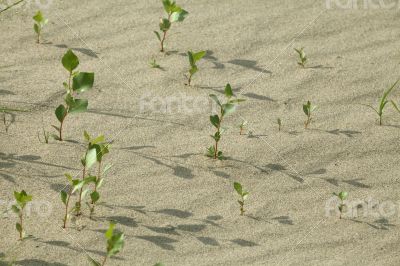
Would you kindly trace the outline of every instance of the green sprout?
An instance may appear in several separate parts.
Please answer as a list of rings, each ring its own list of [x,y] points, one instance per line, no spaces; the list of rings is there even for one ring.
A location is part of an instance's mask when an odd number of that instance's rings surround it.
[[[91,201],[88,205],[90,210],[90,216],[91,218],[95,210],[96,203],[99,201],[100,197],[98,190],[102,185],[104,180],[104,175],[112,166],[107,166],[103,168],[103,157],[109,153],[109,144],[105,144],[105,139],[103,135],[100,135],[94,138],[91,137],[88,132],[85,131],[84,134],[85,139],[88,144],[88,150],[96,149],[96,160],[98,164],[97,175],[93,177],[94,189],[90,194]]]
[[[207,156],[212,158],[221,160],[225,158],[223,155],[222,151],[219,150],[219,142],[223,133],[226,130],[222,126],[223,121],[226,116],[234,112],[238,103],[245,101],[244,99],[238,99],[234,95],[230,84],[227,84],[224,91],[226,101],[225,103],[221,103],[217,96],[213,94],[208,95],[215,101],[215,103],[219,106],[220,112],[219,114],[211,115],[210,120],[211,123],[216,129],[215,135],[211,135],[215,142],[215,144],[207,149]],[[231,98],[235,97],[234,99]]]
[[[294,48],[294,50],[298,53],[300,62],[299,60],[298,64],[304,68],[305,68],[305,65],[308,60],[308,59],[305,52],[304,51],[304,47],[300,48],[302,49],[298,49]]]
[[[69,72],[69,76],[68,81],[63,83],[66,90],[65,105],[62,104],[57,107],[55,111],[55,115],[60,123],[59,127],[52,125],[57,131],[59,135],[52,135],[56,140],[63,141],[63,128],[65,120],[68,114],[72,114],[86,112],[88,107],[88,100],[84,99],[79,99],[74,95],[78,95],[89,90],[93,87],[94,81],[94,73],[82,72],[75,71],[79,64],[79,60],[77,56],[69,49],[63,57],[62,59],[62,63],[65,69]]]
[[[10,126],[12,122],[8,123],[7,120],[6,115],[9,114],[12,116],[13,116],[12,112],[27,112],[26,110],[16,109],[5,107],[0,107],[0,112],[2,115],[3,125],[4,123],[6,133],[7,133]]]
[[[278,127],[278,131],[281,131],[282,125],[282,123],[281,118],[278,118],[277,121]]]
[[[151,59],[153,60],[149,62],[150,67],[152,68],[156,68],[161,69],[161,67],[156,61],[156,59]]]
[[[239,126],[240,131],[240,135],[242,135],[245,129],[248,122],[247,121],[243,121]]]
[[[38,11],[33,18],[33,19],[35,22],[34,26],[34,30],[37,35],[37,42],[39,45],[40,41],[41,33],[44,26],[48,23],[48,19],[46,19],[43,15],[41,11]]]
[[[343,191],[337,194],[335,193],[333,193],[340,201],[339,206],[338,204],[338,209],[340,213],[340,214],[339,218],[342,219],[342,215],[346,207],[346,204],[344,202],[348,197],[348,192]]]
[[[48,144],[49,143],[50,133],[44,129],[44,126],[42,129],[42,134],[44,143]],[[42,142],[42,140],[38,131],[38,136],[39,142]]]
[[[71,197],[74,193],[93,180],[93,177],[90,177],[83,180],[78,179],[80,178],[74,179],[71,174],[67,173],[66,172],[65,177],[67,178],[70,187],[66,190],[68,191],[62,190],[61,193],[61,200],[65,207],[65,209],[63,221],[63,228],[66,228],[67,223],[71,210],[69,209],[69,205]]]
[[[32,201],[32,196],[27,194],[23,189],[21,192],[14,191],[14,197],[17,203],[18,204],[12,205],[12,208],[13,212],[17,214],[19,218],[19,222],[16,223],[16,228],[19,233],[19,238],[21,241],[24,237],[25,232],[24,230],[23,217],[23,213],[26,206],[28,202]]]
[[[181,22],[185,19],[188,14],[188,12],[180,7],[181,6],[176,5],[175,1],[167,0],[162,0],[163,5],[168,17],[169,18],[161,18],[159,24],[160,32],[156,31],[154,31],[155,34],[160,43],[161,47],[161,52],[164,52],[164,44],[166,39],[167,33],[170,29],[172,25],[172,23],[177,22]]]
[[[379,101],[379,105],[377,109],[370,105],[363,105],[372,109],[376,112],[379,117],[379,125],[382,125],[382,121],[384,109],[389,102],[388,98],[390,94],[395,88],[399,82],[400,80],[399,78],[389,89],[388,89],[385,91]],[[400,111],[398,107],[394,101],[390,101],[394,107],[399,113]]]
[[[106,232],[105,235],[107,242],[107,252],[102,262],[102,263],[96,261],[91,258],[89,258],[90,262],[95,266],[104,266],[106,263],[108,259],[117,254],[121,251],[124,246],[124,234],[120,232],[115,232],[114,229],[116,224],[111,222],[109,226],[109,228]]]
[[[313,105],[312,105],[310,101],[307,101],[307,103],[303,105],[303,110],[307,117],[307,119],[304,124],[305,124],[305,129],[307,129],[312,120],[312,115],[313,111],[318,107]]]
[[[191,85],[192,77],[194,74],[198,72],[198,68],[196,64],[199,60],[200,60],[206,55],[206,51],[202,51],[195,53],[188,51],[187,54],[188,54],[189,62],[191,68],[189,70],[188,83],[185,85]]]
[[[238,202],[240,206],[240,215],[242,215],[243,216],[245,212],[244,207],[245,202],[249,194],[249,192],[245,191],[240,183],[236,182],[234,182],[234,188],[240,197],[240,200],[239,198]]]

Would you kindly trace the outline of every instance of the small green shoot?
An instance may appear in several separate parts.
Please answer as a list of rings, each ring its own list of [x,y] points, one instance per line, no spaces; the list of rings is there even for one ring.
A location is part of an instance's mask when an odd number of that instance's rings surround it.
[[[160,32],[156,31],[154,31],[155,34],[160,43],[161,48],[160,52],[164,52],[165,41],[166,39],[167,33],[170,29],[173,23],[177,22],[181,22],[185,19],[188,14],[188,12],[180,7],[181,6],[176,5],[175,1],[167,0],[162,0],[162,3],[164,7],[164,9],[167,14],[168,18],[161,18],[159,24]]]
[[[307,117],[307,119],[304,124],[305,124],[305,129],[307,129],[312,120],[312,115],[314,111],[317,107],[317,106],[312,105],[310,101],[307,101],[307,103],[303,105],[303,110],[304,112]]]
[[[188,55],[190,67],[189,72],[188,81],[186,85],[190,86],[191,84],[192,78],[194,74],[198,72],[198,68],[196,64],[199,60],[200,60],[206,55],[206,51],[202,51],[194,53],[195,52],[188,51],[187,53]]]
[[[23,240],[25,233],[24,229],[23,216],[24,210],[28,202],[32,201],[32,196],[27,194],[23,189],[21,192],[14,191],[14,197],[17,203],[18,204],[12,205],[12,208],[13,212],[17,214],[19,218],[19,222],[17,223],[16,224],[16,228],[19,233],[19,240]]]
[[[211,137],[215,140],[215,144],[207,149],[207,156],[216,159],[223,160],[224,158],[222,151],[219,150],[219,144],[222,135],[225,130],[222,126],[223,121],[226,116],[234,112],[238,103],[245,101],[244,99],[237,99],[232,91],[231,85],[227,84],[224,91],[226,101],[225,103],[221,103],[217,96],[213,94],[209,95],[215,102],[219,107],[220,111],[219,114],[211,115],[210,120],[211,124],[216,128],[216,132]]]
[[[244,208],[245,202],[249,194],[249,192],[245,191],[240,183],[236,182],[234,182],[234,188],[240,197],[240,200],[239,198],[238,202],[240,206],[240,215],[242,215],[243,216],[245,212]]]
[[[304,51],[304,47],[300,48],[302,49],[295,49],[297,48],[293,49],[298,53],[299,57],[299,60],[298,65],[302,66],[304,69],[306,64],[308,60],[308,59],[305,52]]]
[[[389,102],[388,98],[390,94],[396,87],[400,80],[399,78],[389,89],[388,89],[385,91],[379,101],[379,105],[377,109],[370,105],[364,105],[374,110],[377,114],[379,118],[379,125],[382,125],[382,121],[384,109]],[[391,101],[392,104],[397,111],[400,112],[400,111],[398,107],[394,101]]]
[[[243,121],[239,126],[240,131],[240,135],[242,135],[245,129],[248,122],[247,121]]]
[[[115,225],[115,223],[110,223],[109,229],[106,231],[105,235],[107,242],[107,251],[106,255],[103,260],[102,263],[96,261],[91,258],[89,258],[90,262],[95,266],[104,266],[106,263],[108,259],[117,254],[121,251],[124,246],[124,234],[120,232],[116,232],[114,231]]]
[[[340,200],[339,206],[338,204],[338,209],[340,213],[340,214],[339,218],[342,219],[342,215],[346,207],[346,204],[344,202],[348,197],[348,192],[343,191],[337,194],[335,193],[332,193],[339,198],[338,199]]]
[[[48,19],[46,19],[43,15],[41,11],[38,11],[33,18],[33,19],[35,22],[34,26],[34,30],[37,35],[37,42],[39,45],[40,41],[41,35],[43,27],[48,23]]]
[[[52,125],[57,131],[59,135],[52,135],[56,140],[63,141],[63,128],[65,120],[68,114],[72,114],[86,112],[88,107],[88,100],[84,99],[79,99],[74,95],[78,95],[89,90],[93,87],[94,81],[94,73],[82,72],[75,71],[79,64],[79,60],[77,56],[69,49],[63,57],[62,59],[62,63],[65,69],[68,71],[69,75],[68,81],[63,83],[64,87],[66,90],[65,105],[61,104],[56,108],[55,113],[57,119],[60,123],[59,127]]]
[[[49,143],[50,133],[44,129],[44,126],[42,129],[42,134],[44,143],[48,144]],[[42,140],[40,136],[40,134],[38,131],[38,136],[39,142],[42,142]]]
[[[151,59],[153,60],[149,62],[150,67],[152,68],[156,68],[161,69],[161,67],[156,61],[156,59]]]
[[[278,118],[277,121],[278,127],[278,131],[281,131],[282,125],[282,123],[281,118]]]

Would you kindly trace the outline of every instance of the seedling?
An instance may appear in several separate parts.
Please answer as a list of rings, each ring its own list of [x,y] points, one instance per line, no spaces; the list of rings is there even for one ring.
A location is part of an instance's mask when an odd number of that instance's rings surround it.
[[[307,120],[305,122],[305,129],[307,129],[312,120],[312,116],[313,112],[317,107],[317,106],[312,105],[310,101],[307,102],[307,103],[303,105],[303,110],[307,117]]]
[[[373,106],[369,105],[364,105],[374,110],[377,114],[379,118],[379,125],[382,125],[382,119],[384,110],[386,106],[389,102],[388,98],[390,94],[394,89],[397,85],[399,83],[400,79],[399,79],[388,89],[385,91],[380,99],[378,108],[376,110]],[[394,101],[391,101],[392,104],[396,110],[400,112],[399,108],[398,107]]]
[[[278,131],[281,131],[282,123],[281,119],[279,117],[277,120],[278,127]]]
[[[211,137],[215,140],[215,144],[207,149],[207,156],[212,158],[221,160],[224,159],[223,153],[219,149],[219,142],[223,133],[226,130],[222,126],[223,121],[226,116],[234,112],[238,103],[245,101],[244,99],[237,99],[233,93],[230,84],[227,84],[224,91],[226,101],[225,103],[221,103],[217,96],[213,94],[209,95],[215,102],[219,107],[219,114],[211,115],[210,120],[211,124],[216,128],[216,132]]]
[[[161,48],[160,52],[164,52],[164,44],[167,36],[167,32],[169,31],[171,27],[174,22],[181,22],[185,19],[188,14],[188,12],[180,7],[181,6],[176,5],[175,1],[167,0],[162,0],[165,12],[167,13],[168,18],[161,18],[159,24],[160,32],[156,31],[154,31],[155,34],[160,43]]]
[[[344,202],[348,197],[348,193],[344,191],[343,191],[339,193],[338,194],[334,193],[335,197],[336,195],[340,201],[339,206],[338,204],[338,209],[340,213],[340,214],[339,218],[342,219],[342,215],[346,207],[346,204]]]
[[[42,129],[42,135],[44,143],[48,144],[49,143],[50,133],[43,128]],[[42,141],[42,140],[40,136],[40,133],[38,133],[38,138],[41,143]]]
[[[5,129],[6,133],[7,133],[10,126],[13,120],[15,115],[11,112],[26,112],[26,110],[14,109],[6,107],[0,107],[0,112],[2,115],[2,120],[5,127]],[[12,121],[7,121],[7,117],[6,116],[7,114],[11,115],[12,119]]]
[[[161,67],[156,61],[156,59],[152,59],[149,64],[151,68],[156,68],[161,69]]]
[[[188,83],[185,85],[191,85],[192,76],[196,73],[198,72],[198,68],[196,64],[196,63],[206,55],[206,51],[202,51],[195,53],[188,51],[187,54],[188,54],[189,62],[191,68],[189,70]]]
[[[124,246],[124,234],[121,232],[116,232],[114,231],[115,225],[116,224],[111,222],[109,228],[106,232],[105,235],[107,242],[107,251],[106,255],[103,260],[102,263],[96,261],[91,258],[89,258],[89,259],[94,266],[103,266],[105,265],[107,260],[121,251]]]
[[[65,209],[63,221],[63,228],[66,228],[67,221],[69,217],[70,213],[69,205],[71,197],[75,192],[79,190],[85,185],[93,180],[93,176],[85,179],[86,180],[74,179],[71,174],[66,173],[65,176],[67,178],[70,187],[66,190],[68,191],[62,190],[61,193],[61,200],[63,203],[65,207]]]
[[[300,48],[302,49],[295,49],[297,48],[293,49],[298,53],[300,62],[299,60],[298,64],[304,68],[305,68],[306,63],[308,60],[308,59],[305,52],[304,51],[304,47]]]
[[[99,201],[100,197],[98,190],[102,185],[104,180],[103,176],[111,167],[110,165],[105,167],[104,169],[102,168],[103,164],[103,159],[105,155],[109,153],[109,143],[105,144],[105,139],[103,135],[100,135],[94,138],[91,137],[88,132],[84,131],[84,137],[88,145],[88,150],[95,149],[96,151],[96,160],[98,164],[97,175],[93,181],[94,185],[94,190],[90,194],[91,201],[89,205],[90,213],[91,218],[95,210],[95,204]]]
[[[45,18],[41,12],[42,11],[38,11],[34,17],[33,15],[33,18],[35,22],[34,26],[34,30],[37,35],[37,42],[39,45],[40,41],[41,33],[44,26],[48,23],[48,19]]]
[[[240,198],[238,201],[238,202],[240,206],[240,215],[242,215],[243,216],[245,212],[244,207],[245,202],[249,194],[249,192],[243,190],[243,188],[241,184],[237,182],[234,182],[234,188],[238,194],[239,194]]]
[[[19,218],[19,222],[16,223],[16,228],[19,233],[19,238],[21,241],[24,237],[25,232],[24,230],[23,217],[23,213],[26,206],[28,202],[32,201],[32,196],[27,194],[23,189],[21,192],[14,191],[14,197],[17,203],[18,204],[12,205],[12,210],[17,214]]]
[[[55,113],[57,118],[60,123],[59,127],[52,125],[57,131],[59,135],[52,135],[56,140],[63,141],[63,128],[65,120],[68,114],[72,114],[86,112],[88,107],[88,100],[75,98],[75,95],[79,95],[79,94],[89,90],[93,87],[94,81],[94,73],[82,72],[75,71],[79,64],[79,60],[77,56],[71,51],[73,50],[68,50],[62,59],[62,63],[65,69],[68,71],[69,75],[68,81],[63,83],[66,90],[65,105],[60,105],[56,108]]]
[[[245,128],[248,122],[247,121],[243,121],[239,126],[240,131],[240,135],[242,135]]]

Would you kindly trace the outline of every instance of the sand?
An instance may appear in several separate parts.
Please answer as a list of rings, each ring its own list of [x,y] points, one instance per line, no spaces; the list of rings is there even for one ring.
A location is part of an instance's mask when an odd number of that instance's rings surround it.
[[[100,261],[106,252],[104,233],[110,220],[118,221],[117,228],[125,233],[126,244],[122,252],[109,261],[109,265],[153,265],[157,262],[173,265],[399,265],[399,163],[398,148],[400,116],[390,105],[384,116],[384,126],[378,126],[375,112],[360,104],[376,104],[381,93],[399,78],[399,9],[326,9],[324,1],[240,0],[206,1],[178,1],[190,14],[183,23],[174,25],[167,41],[167,55],[161,54],[154,34],[163,11],[159,0],[145,1],[73,1],[55,1],[43,11],[50,21],[43,34],[44,44],[36,45],[32,27],[35,8],[14,8],[0,15],[0,83],[1,105],[29,111],[16,114],[7,132],[1,126],[0,181],[1,212],[5,211],[14,190],[24,189],[34,196],[37,206],[50,206],[46,211],[33,211],[26,220],[26,229],[31,238],[19,243],[15,227],[16,216],[6,215],[1,219],[0,254],[5,261],[15,260],[16,265],[89,265],[88,256]],[[79,174],[80,159],[85,149],[82,131],[86,129],[93,134],[104,134],[112,143],[111,152],[105,161],[113,165],[101,190],[102,201],[92,221],[86,215],[68,225],[66,230],[61,229],[63,209],[58,193],[66,183],[63,173]],[[83,96],[89,99],[89,113],[67,117],[64,142],[51,141],[48,145],[39,142],[37,134],[43,130],[52,131],[51,124],[57,124],[53,109],[64,100],[62,83],[68,77],[59,60],[68,48],[72,48],[81,60],[80,70],[96,72],[95,88]],[[214,161],[204,156],[205,149],[212,144],[208,93],[220,95],[228,82],[246,102],[225,121],[228,128],[220,147],[230,159],[223,161]],[[325,216],[325,206],[332,192],[349,191],[349,200],[391,202],[398,209],[390,215],[361,215],[340,220],[337,215]],[[197,104],[185,114],[176,103],[170,112],[142,108],[146,98],[160,100],[197,100],[204,104]],[[208,50],[208,57],[198,63],[200,70],[194,78],[192,87],[184,86],[188,63],[185,54],[188,50]],[[244,217],[239,215],[238,197],[233,189],[233,181],[240,181],[250,192]],[[308,99],[318,106],[309,129],[305,130],[302,106]],[[293,47],[304,47],[309,57],[308,69],[300,69]],[[239,135],[238,125],[244,118],[249,123],[244,135]],[[148,64],[154,57],[163,69],[151,69]],[[282,118],[283,128],[279,133],[276,118]],[[391,97],[399,103],[400,93],[397,89]]]

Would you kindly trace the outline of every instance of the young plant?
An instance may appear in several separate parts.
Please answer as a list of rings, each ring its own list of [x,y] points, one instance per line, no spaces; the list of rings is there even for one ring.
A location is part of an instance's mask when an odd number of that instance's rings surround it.
[[[234,188],[240,197],[240,200],[239,198],[238,202],[240,206],[240,211],[242,216],[243,216],[245,212],[244,207],[245,202],[249,194],[249,192],[243,190],[243,188],[241,184],[237,182],[234,182]]]
[[[162,0],[165,12],[167,13],[167,18],[161,18],[159,24],[160,32],[156,31],[154,31],[155,34],[160,43],[161,48],[161,52],[164,52],[164,45],[167,35],[167,33],[170,29],[173,23],[177,22],[181,22],[185,19],[188,14],[188,12],[180,7],[181,6],[176,5],[175,1],[167,0]]]
[[[388,98],[390,94],[394,89],[396,87],[400,80],[397,80],[390,88],[385,91],[379,101],[379,105],[377,109],[370,105],[364,105],[374,110],[377,114],[379,118],[379,125],[382,125],[382,120],[384,109],[389,102]],[[396,110],[400,112],[399,108],[398,107],[394,101],[391,101],[392,104]]]
[[[19,222],[16,223],[16,228],[19,233],[19,238],[21,241],[24,237],[25,231],[24,232],[23,216],[24,210],[28,202],[32,201],[32,196],[27,194],[23,189],[21,192],[14,191],[14,197],[17,203],[18,204],[12,205],[12,210],[17,214],[19,218]]]
[[[343,191],[339,193],[338,194],[334,193],[335,197],[336,195],[340,201],[339,206],[338,204],[338,209],[340,213],[339,219],[340,218],[341,220],[342,216],[342,215],[346,207],[346,204],[344,202],[348,197],[348,193],[344,191]]]
[[[50,133],[44,129],[44,126],[42,129],[42,134],[44,143],[48,144],[49,143]],[[42,140],[38,131],[38,138],[41,143],[42,141]]]
[[[192,77],[194,74],[198,72],[198,68],[196,64],[199,60],[200,60],[206,55],[206,51],[202,51],[195,53],[188,51],[187,53],[188,55],[190,67],[189,72],[188,81],[186,85],[191,85]]]
[[[248,122],[247,121],[243,121],[239,126],[240,131],[240,135],[242,135],[244,130],[245,130],[245,128]]]
[[[277,121],[278,127],[278,131],[281,131],[282,126],[282,122],[280,118],[278,118]]]
[[[73,179],[72,175],[67,173],[66,172],[65,177],[67,178],[70,187],[66,190],[68,191],[62,190],[61,193],[61,200],[65,207],[65,209],[63,221],[63,228],[66,228],[67,222],[70,212],[69,205],[71,197],[74,193],[93,180],[93,178],[91,177],[84,180],[77,179]]]
[[[73,50],[68,50],[62,59],[62,63],[65,69],[68,71],[69,75],[68,81],[63,83],[66,90],[65,105],[60,105],[56,108],[55,113],[57,118],[60,123],[59,127],[52,125],[57,131],[59,135],[52,135],[56,140],[63,141],[63,128],[65,120],[68,114],[73,114],[77,113],[86,112],[88,107],[88,100],[84,99],[79,99],[75,96],[92,89],[94,82],[94,73],[82,72],[75,71],[79,64],[79,60],[77,56],[71,51]]]
[[[39,45],[40,41],[41,33],[44,26],[48,23],[48,19],[45,18],[41,12],[42,11],[38,11],[34,17],[33,15],[33,20],[35,21],[34,28],[34,30],[37,35],[37,42]]]
[[[207,149],[207,156],[212,158],[221,160],[224,159],[223,153],[219,149],[219,144],[222,135],[225,130],[222,126],[225,117],[230,114],[234,112],[238,103],[246,100],[242,99],[237,99],[234,95],[231,88],[230,84],[227,84],[224,91],[226,101],[225,103],[221,103],[217,96],[213,94],[209,95],[215,102],[219,107],[219,114],[211,115],[210,120],[211,124],[216,128],[216,132],[211,137],[215,140],[215,144]]]
[[[100,135],[94,138],[91,137],[88,132],[85,131],[84,134],[85,139],[88,144],[88,150],[95,149],[96,151],[96,156],[97,156],[96,160],[98,164],[97,175],[93,177],[94,189],[90,194],[91,201],[88,205],[90,210],[90,216],[91,218],[95,210],[95,204],[99,201],[100,197],[98,190],[102,186],[104,179],[104,174],[112,167],[109,165],[103,168],[103,160],[105,155],[109,153],[109,144],[105,143],[105,139],[103,135]]]
[[[106,231],[105,235],[107,242],[107,251],[102,263],[96,261],[91,258],[89,258],[89,259],[94,266],[104,266],[106,263],[108,259],[117,254],[121,251],[124,246],[124,234],[120,232],[116,232],[114,231],[115,225],[115,223],[110,223],[109,229]]]
[[[299,60],[298,65],[303,66],[301,67],[305,68],[306,63],[308,59],[305,52],[304,51],[304,47],[300,48],[302,49],[295,49],[297,48],[293,49],[298,53],[299,57]]]
[[[153,60],[149,62],[150,67],[152,68],[156,68],[161,69],[161,67],[156,61],[156,59],[151,59]]]
[[[315,110],[317,106],[312,105],[310,101],[307,101],[307,103],[303,105],[303,110],[307,117],[307,119],[304,124],[305,124],[305,129],[307,129],[312,120],[312,114],[314,110]]]

